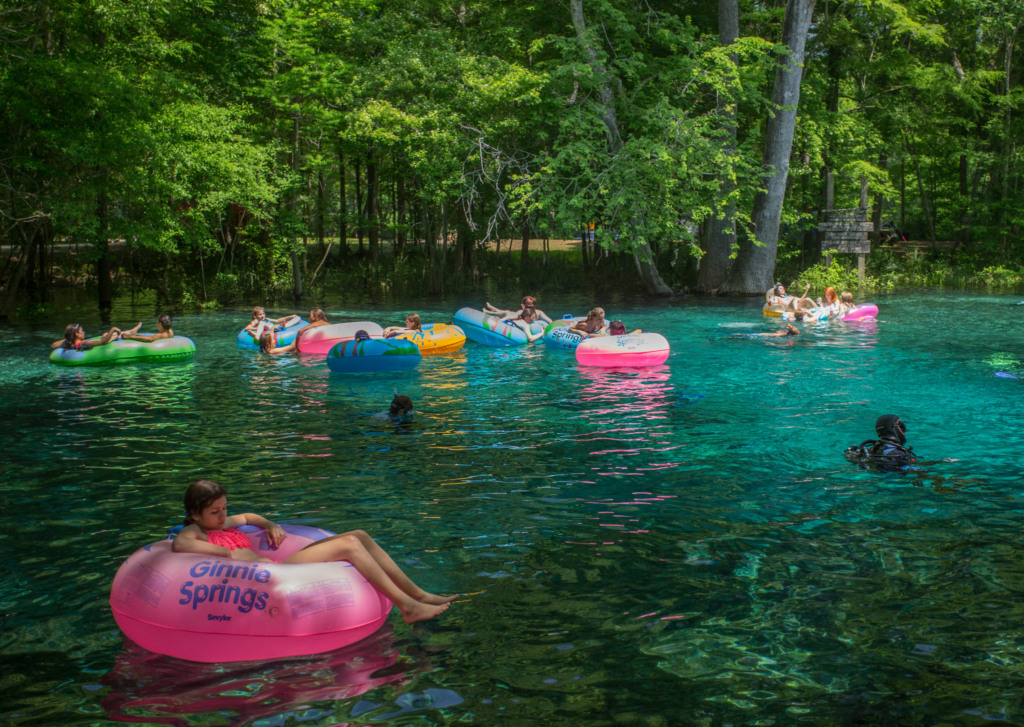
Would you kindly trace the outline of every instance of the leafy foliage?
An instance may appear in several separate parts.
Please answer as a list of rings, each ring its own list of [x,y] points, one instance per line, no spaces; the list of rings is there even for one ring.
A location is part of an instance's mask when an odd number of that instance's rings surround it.
[[[68,241],[86,245],[94,281],[110,277],[111,245],[121,240],[127,249],[119,280],[177,300],[289,294],[345,276],[372,291],[419,288],[436,293],[472,286],[543,284],[550,276],[581,287],[599,285],[613,259],[622,286],[640,284],[622,254],[649,249],[675,288],[693,284],[701,227],[732,203],[741,235],[753,236],[749,212],[764,181],[760,167],[774,72],[786,3],[742,3],[739,40],[721,47],[714,4],[586,0],[580,5],[588,26],[579,38],[567,4],[360,0],[125,1],[117,3],[2,3],[0,14],[0,237],[37,261]],[[875,253],[868,269],[874,285],[929,284],[1017,285],[1024,227],[1024,89],[1020,82],[1024,6],[1011,0],[880,0],[870,3],[819,3],[807,48],[779,252],[780,275],[804,268],[799,278],[849,288],[849,268],[820,269],[813,231],[824,202],[826,171],[835,174],[835,207],[857,207],[864,178],[879,220],[892,221],[912,239],[957,241],[955,254],[925,261]],[[485,243],[513,237],[572,238],[593,221],[599,246],[568,275],[550,255],[490,252]],[[1,271],[10,291],[29,290],[38,306],[53,279],[81,279],[56,265],[19,273],[15,257]],[[735,113],[736,146],[717,116],[722,108]]]

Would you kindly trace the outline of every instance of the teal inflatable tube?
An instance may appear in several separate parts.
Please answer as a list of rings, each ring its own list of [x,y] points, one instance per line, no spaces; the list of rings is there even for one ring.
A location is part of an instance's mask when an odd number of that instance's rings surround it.
[[[275,334],[275,346],[285,346],[294,342],[297,331],[309,324],[306,320],[299,318],[297,323],[281,328],[270,328],[269,330]],[[238,333],[237,340],[237,347],[254,350],[259,350],[259,344],[254,334],[244,329]]]
[[[454,313],[454,324],[461,328],[467,337],[475,342],[494,347],[508,347],[522,345],[528,343],[526,335],[521,329],[512,323],[492,316],[483,314],[481,310],[465,307]],[[543,333],[546,324],[536,319],[530,326],[532,333]]]
[[[60,348],[54,349],[49,356],[51,363],[64,366],[106,366],[136,363],[170,363],[190,360],[194,356],[196,348],[192,340],[183,336],[176,336],[151,342],[129,340],[120,340],[92,348],[79,350]],[[94,337],[90,342],[100,340]]]

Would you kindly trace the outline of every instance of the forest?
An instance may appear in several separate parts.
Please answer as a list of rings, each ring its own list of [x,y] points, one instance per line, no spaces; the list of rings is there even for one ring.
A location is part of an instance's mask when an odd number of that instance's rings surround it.
[[[827,206],[857,210],[867,196],[869,285],[1021,285],[1022,271],[1024,96],[1021,85],[1023,5],[1019,0],[680,0],[565,0],[553,3],[422,0],[0,0],[0,316],[42,304],[61,286],[85,286],[104,309],[116,296],[146,292],[171,305],[213,306],[234,301],[314,298],[326,291],[349,290],[374,298],[414,291],[435,296],[491,284],[511,289],[588,289],[601,284],[652,296],[688,292],[759,296],[782,274],[800,280],[855,279],[853,256],[840,254],[826,271],[817,227]],[[577,241],[567,252],[550,242]]]

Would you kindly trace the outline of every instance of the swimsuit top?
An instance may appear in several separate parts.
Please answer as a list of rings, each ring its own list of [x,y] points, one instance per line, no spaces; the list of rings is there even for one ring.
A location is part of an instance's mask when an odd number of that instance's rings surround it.
[[[208,542],[214,545],[226,548],[230,551],[246,548],[251,548],[250,542],[247,536],[239,530],[232,528],[227,528],[222,530],[211,530],[206,532]]]

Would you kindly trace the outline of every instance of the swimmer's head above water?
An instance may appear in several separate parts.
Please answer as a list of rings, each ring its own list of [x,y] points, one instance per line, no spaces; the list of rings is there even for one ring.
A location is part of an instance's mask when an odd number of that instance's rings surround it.
[[[412,414],[414,410],[414,405],[410,397],[404,395],[400,395],[396,393],[389,407],[389,414],[392,418],[401,417],[405,417]]]
[[[883,439],[894,441],[901,445],[905,444],[907,440],[906,438],[907,426],[898,415],[887,414],[881,416],[876,420],[875,429],[877,436]]]

